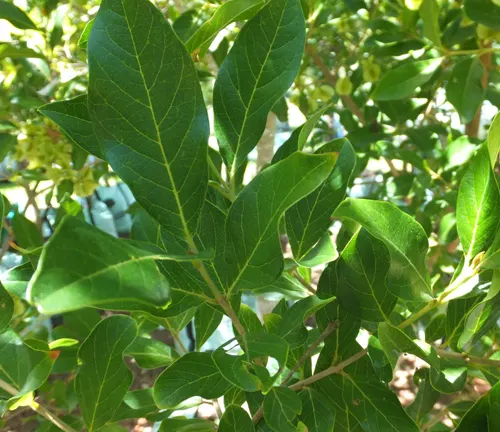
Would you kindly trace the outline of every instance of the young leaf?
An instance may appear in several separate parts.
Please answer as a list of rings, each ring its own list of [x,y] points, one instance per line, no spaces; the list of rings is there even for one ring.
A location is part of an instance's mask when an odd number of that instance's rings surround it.
[[[142,368],[147,369],[153,369],[172,364],[179,356],[172,348],[161,341],[142,337],[138,337],[126,350],[125,355],[133,357],[138,365]]]
[[[369,321],[389,321],[389,316],[396,303],[397,298],[389,292],[386,283],[386,279],[390,266],[390,258],[389,251],[383,242],[370,235],[365,229],[361,229],[352,238],[343,251],[339,260],[329,265],[336,265],[337,281],[336,294],[342,307],[354,315]]]
[[[88,110],[87,95],[82,95],[72,99],[50,103],[39,108],[38,111],[59,125],[60,127],[73,142],[87,152],[101,159],[105,159],[100,147],[98,139],[94,131]]]
[[[254,432],[254,427],[251,419],[246,411],[242,408],[238,406],[234,405],[229,405],[226,409],[220,421],[218,432],[232,432],[236,431],[243,432]]]
[[[264,132],[268,114],[274,105],[283,95],[293,82],[300,66],[305,40],[305,24],[299,0],[271,0],[262,10],[243,27],[220,69],[214,88],[214,102],[215,132],[225,161],[233,177],[250,152],[254,148]]]
[[[209,305],[207,304],[202,304],[197,308],[194,319],[195,330],[196,340],[196,349],[199,351],[204,344],[217,328],[222,320],[223,314]]]
[[[427,82],[441,65],[443,58],[436,58],[425,60],[417,61],[405,64],[387,72],[380,81],[372,95],[373,100],[382,101],[401,99],[411,96],[416,89]]]
[[[70,311],[90,306],[118,310],[158,310],[168,302],[168,285],[156,266],[155,259],[189,260],[200,258],[194,255],[182,257],[164,254],[162,250],[138,247],[140,243],[134,243],[117,239],[76,218],[67,217],[58,227],[54,235],[44,247],[37,270],[29,285],[27,294],[29,301],[37,305],[40,312],[48,315]]]
[[[388,287],[392,294],[407,300],[419,300],[428,301],[432,296],[429,277],[425,262],[428,246],[428,240],[424,230],[418,222],[392,204],[386,202],[347,198],[335,211],[334,216],[342,218],[348,218],[360,224],[373,236],[385,243],[389,250],[391,258],[391,263],[388,281]]]
[[[11,24],[20,29],[28,29],[37,30],[36,26],[28,16],[27,14],[12,3],[2,0],[0,3],[0,19],[4,19],[10,22]]]
[[[190,238],[196,231],[204,201],[208,180],[207,155],[209,126],[200,86],[191,57],[160,11],[149,0],[104,0],[101,5],[88,40],[89,74],[89,112],[105,158],[117,174],[128,184],[139,203],[170,233],[180,238]]]
[[[497,31],[500,31],[500,6],[493,2],[488,0],[464,0],[464,10],[467,17],[476,22],[480,23]]]
[[[319,155],[309,155],[297,153],[264,170],[251,181],[238,196],[232,205],[227,216],[226,227],[229,245],[227,249],[226,260],[229,266],[227,270],[226,289],[229,293],[239,289],[255,289],[273,283],[281,274],[284,264],[278,234],[279,221],[285,210],[317,188],[329,174],[334,164],[334,159],[331,154]]]
[[[302,402],[299,396],[294,391],[284,387],[273,387],[264,400],[264,418],[268,426],[275,432],[296,432],[297,415],[301,414],[302,410]]]
[[[446,95],[448,100],[455,108],[462,118],[464,123],[470,122],[483,102],[485,93],[485,89],[483,86],[482,81],[485,70],[480,60],[476,58],[468,58],[456,64],[453,69],[452,74],[446,87]]]
[[[0,334],[6,329],[10,322],[12,318],[14,311],[14,303],[12,298],[8,292],[0,282]]]
[[[496,232],[500,222],[500,190],[491,167],[489,155],[485,146],[475,156],[463,177],[460,184],[457,201],[457,229],[464,252],[466,266],[479,252],[486,251],[493,241],[493,237]]]
[[[265,0],[229,0],[218,7],[213,16],[200,27],[188,40],[185,44],[187,51],[192,52],[198,50],[201,57],[205,55],[213,40],[220,31],[233,22],[247,20],[253,17],[265,4]]]
[[[210,353],[203,353],[193,352],[183,356],[165,370],[157,379],[154,385],[154,398],[158,407],[163,409],[168,408],[173,408],[185,400],[194,396],[198,396],[210,399],[214,399],[223,395],[232,385],[223,377],[214,363]]]
[[[137,329],[135,321],[130,317],[122,315],[113,315],[100,322],[81,346],[78,352],[78,356],[81,362],[80,368],[75,380],[75,388],[83,418],[90,432],[97,430],[108,422],[120,405],[132,382],[133,376],[129,368],[125,365],[123,357],[126,350],[133,342],[137,335]]]
[[[309,432],[333,432],[335,421],[335,411],[331,410],[323,400],[321,394],[312,388],[306,388],[299,393],[302,403],[302,412],[299,417],[299,420],[307,426]]]
[[[286,214],[286,225],[292,250],[297,261],[301,261],[311,249],[321,238],[332,223],[331,216],[337,207],[345,197],[356,163],[356,153],[347,139],[339,139],[326,144],[315,153],[320,154],[339,152],[339,156],[331,173],[321,186],[289,209]]]

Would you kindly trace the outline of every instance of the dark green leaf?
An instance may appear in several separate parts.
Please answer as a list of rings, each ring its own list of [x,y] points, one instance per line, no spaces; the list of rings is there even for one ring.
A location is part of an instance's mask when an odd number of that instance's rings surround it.
[[[202,304],[197,308],[194,319],[195,330],[196,340],[196,349],[200,350],[203,345],[218,327],[223,317],[223,314],[209,305],[207,304]]]
[[[286,159],[264,170],[251,181],[238,196],[230,208],[226,223],[226,228],[230,245],[227,249],[226,260],[229,264],[226,290],[230,293],[239,289],[255,289],[271,284],[279,277],[283,268],[283,258],[278,235],[278,223],[285,210],[318,187],[330,173],[334,162],[332,155],[308,155],[301,153],[296,153]]]
[[[407,409],[408,413],[418,422],[432,410],[434,405],[438,400],[441,394],[433,388],[430,382],[429,369],[423,368],[417,371],[420,380],[417,394],[414,401]]]
[[[10,2],[4,1],[0,1],[0,19],[5,19],[11,23],[11,24],[20,29],[30,29],[37,30],[36,26],[24,11],[23,11]]]
[[[273,387],[264,399],[264,418],[269,427],[276,432],[296,432],[296,422],[297,415],[301,414],[302,410],[302,402],[300,397],[292,390],[282,387]]]
[[[337,282],[336,294],[342,307],[354,315],[369,321],[389,321],[389,316],[398,298],[391,294],[386,285],[386,279],[390,266],[390,258],[389,251],[383,242],[370,235],[365,229],[361,229],[352,238],[343,251],[339,260],[331,264],[336,266]]]
[[[268,114],[274,105],[283,95],[293,82],[299,69],[304,48],[305,36],[305,24],[299,0],[271,0],[262,10],[243,27],[229,53],[224,60],[215,83],[214,96],[215,132],[221,147],[221,151],[232,177],[262,136],[265,128]]]
[[[180,358],[163,372],[156,381],[154,387],[154,398],[159,408],[173,408],[185,400],[191,397],[196,396],[213,399],[221,396],[232,386],[220,373],[213,361],[210,353],[202,353],[195,352],[187,354]]]
[[[500,383],[498,383],[479,399],[476,402],[470,410],[464,415],[455,431],[456,432],[483,431],[492,431],[496,429],[488,426],[493,426],[490,422],[489,415],[495,415],[498,409],[498,405],[500,402]]]
[[[241,432],[254,432],[254,427],[252,421],[247,412],[242,408],[238,406],[234,405],[229,405],[226,409],[220,421],[218,432],[232,432],[236,431]]]
[[[299,393],[302,403],[302,412],[299,417],[299,420],[307,426],[308,432],[333,432],[335,421],[335,411],[332,411],[322,399],[322,395],[312,388],[306,388]]]
[[[446,95],[448,100],[455,108],[462,118],[465,124],[471,121],[484,100],[485,92],[482,81],[485,70],[481,62],[478,58],[468,58],[456,64],[453,69],[452,74],[446,87]]]
[[[144,417],[149,414],[158,410],[153,397],[153,389],[149,388],[136,390],[127,392],[123,398],[123,402],[114,413],[111,422],[115,422],[126,419],[132,418],[134,419]]]
[[[334,216],[342,218],[347,218],[359,223],[373,236],[385,243],[389,250],[391,258],[391,264],[388,281],[388,288],[395,295],[402,298],[415,301],[420,300],[428,301],[432,296],[429,277],[425,262],[428,246],[428,241],[424,230],[413,218],[388,202],[374,201],[348,198],[336,210]]]
[[[174,417],[165,420],[162,422],[158,432],[212,432],[218,430],[215,424],[207,420],[199,419],[189,419],[182,417]]]
[[[87,101],[87,95],[82,95],[75,98],[63,101],[54,102],[43,106],[37,110],[43,114],[60,126],[60,127],[71,140],[85,151],[104,160],[104,156],[101,150],[98,139],[94,131],[88,110]]]
[[[0,334],[6,329],[10,322],[12,318],[14,311],[14,303],[12,298],[8,292],[0,282]]]
[[[147,0],[104,0],[101,5],[88,40],[89,71],[90,75],[88,105],[95,132],[99,138],[103,154],[115,172],[128,184],[139,203],[170,233],[180,238],[190,238],[196,231],[207,187],[207,143],[209,132],[208,118],[195,68],[189,54],[159,10]],[[150,29],[146,36],[145,29]]]
[[[382,78],[372,95],[373,99],[379,101],[402,99],[412,95],[417,88],[429,81],[432,76],[440,66],[443,58],[436,58],[408,63],[388,71]]]
[[[493,237],[497,230],[500,220],[500,190],[490,164],[490,160],[487,148],[483,147],[476,155],[461,181],[458,193],[457,206],[457,228],[464,252],[466,265],[470,265],[470,263],[479,252],[486,251],[493,241]]]
[[[338,258],[338,252],[336,248],[332,238],[330,232],[327,231],[321,238],[318,242],[298,263],[300,266],[305,267],[312,268],[324,264],[331,262]]]
[[[160,341],[148,338],[138,337],[126,350],[125,355],[133,357],[138,365],[142,368],[147,369],[152,369],[172,364],[179,356],[171,347]]]
[[[22,214],[16,211],[12,220],[12,229],[14,232],[15,239],[17,244],[22,248],[28,250],[33,250],[43,245],[43,239],[41,234],[36,224],[28,219]]]
[[[464,5],[464,10],[467,16],[472,20],[494,29],[500,32],[500,6],[493,2],[489,0],[465,0]]]
[[[221,5],[215,12],[212,17],[201,26],[189,39],[185,44],[186,48],[190,53],[199,50],[200,56],[204,56],[209,48],[211,43],[218,33],[228,25],[233,22],[246,20],[251,18],[265,5],[265,0],[229,0]]]

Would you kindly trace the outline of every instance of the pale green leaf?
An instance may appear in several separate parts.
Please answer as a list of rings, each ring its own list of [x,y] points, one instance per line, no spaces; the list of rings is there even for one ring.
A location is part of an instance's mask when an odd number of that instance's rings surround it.
[[[328,263],[337,259],[339,255],[332,238],[330,232],[327,231],[313,247],[298,263],[302,267],[312,268],[320,265]]]
[[[233,177],[250,152],[254,148],[264,132],[268,114],[274,105],[283,95],[293,82],[299,69],[304,49],[305,35],[305,24],[299,0],[271,0],[262,10],[243,27],[229,53],[224,60],[215,83],[214,98],[215,132],[225,161]]]
[[[390,70],[383,76],[372,95],[373,99],[379,101],[402,99],[412,95],[417,88],[429,81],[432,76],[441,65],[443,58],[430,59],[411,62]]]
[[[45,59],[44,55],[32,49],[24,47],[17,46],[6,43],[0,43],[0,59],[8,58],[12,59],[35,58]],[[5,3],[3,2],[0,1],[0,3]]]
[[[471,309],[481,301],[481,296],[476,296],[474,297],[465,297],[453,299],[448,303],[446,317],[446,339],[450,347],[456,351],[458,351],[458,341],[463,331],[468,314]]]
[[[117,174],[128,184],[139,203],[149,213],[170,233],[182,239],[191,237],[196,232],[205,196],[208,178],[207,155],[209,128],[207,114],[193,61],[161,12],[149,0],[103,0],[88,40],[89,75],[89,112],[105,158]]]
[[[174,408],[182,402],[187,399],[194,396],[198,396],[210,399],[214,399],[223,395],[232,385],[223,377],[214,363],[210,353],[191,352],[180,358],[170,366],[159,376],[154,385],[154,398],[159,408]]]
[[[14,303],[12,298],[9,293],[0,282],[0,334],[6,329],[10,322],[12,318],[14,311]]]
[[[302,402],[299,396],[294,391],[284,387],[273,387],[264,400],[264,418],[268,426],[275,432],[296,432],[297,417],[302,411]]]
[[[487,145],[491,163],[493,169],[497,161],[500,148],[500,116],[498,113],[494,118],[492,122],[488,131],[487,141]]]
[[[5,1],[1,0],[0,3],[0,19],[4,19],[10,22],[11,24],[20,29],[28,29],[37,30],[36,26],[26,13],[10,2]]]
[[[60,127],[71,140],[85,151],[104,160],[104,155],[102,154],[98,139],[94,131],[88,110],[87,99],[87,95],[82,95],[75,98],[67,100],[54,102],[41,107],[37,110],[60,126]]]
[[[138,337],[126,350],[125,355],[133,357],[139,366],[144,369],[152,369],[172,364],[179,356],[171,347],[161,341],[142,337]]]
[[[5,288],[10,292],[21,298],[24,298],[30,280],[34,273],[33,264],[29,261],[24,263],[10,269],[1,274],[0,280]]]
[[[492,243],[500,222],[500,191],[494,174],[491,168],[489,154],[485,146],[475,156],[463,177],[460,184],[457,201],[457,229],[464,252],[466,266],[470,263],[478,253],[487,250]]]
[[[254,427],[251,419],[246,411],[242,408],[235,405],[231,405],[227,407],[220,421],[219,425],[218,432],[232,432],[236,431],[241,432],[254,432]]]
[[[389,251],[383,242],[370,235],[365,229],[361,229],[353,236],[348,244],[344,249],[339,260],[331,264],[336,266],[337,279],[336,294],[342,307],[354,315],[369,321],[389,321],[389,316],[396,303],[397,299],[387,288],[386,279],[390,266],[390,256]]]
[[[78,352],[81,365],[75,380],[75,388],[82,415],[89,432],[95,431],[106,424],[112,417],[114,413],[120,405],[132,382],[133,376],[123,359],[124,353],[137,336],[137,329],[135,321],[130,317],[122,315],[113,315],[100,322],[81,346]]]
[[[284,264],[278,233],[279,221],[285,210],[318,187],[330,173],[334,162],[332,155],[308,155],[301,153],[295,154],[261,172],[244,188],[230,208],[227,218],[226,227],[229,244],[226,255],[226,260],[228,264],[226,284],[226,290],[231,293],[235,290],[260,288],[274,282],[282,272]]]
[[[229,0],[221,5],[215,12],[188,40],[185,44],[186,48],[190,53],[199,50],[200,56],[204,56],[209,48],[211,43],[218,33],[232,22],[247,20],[253,17],[265,4],[265,0]]]
[[[471,121],[484,100],[485,92],[482,81],[485,70],[481,62],[478,58],[468,58],[456,64],[453,69],[451,76],[446,87],[446,95],[448,100],[455,108],[462,118],[465,124]]]
[[[440,36],[441,34],[439,23],[439,6],[436,0],[423,0],[423,1],[419,9],[420,16],[422,17],[424,27],[423,30],[424,36],[431,41],[437,46],[441,46]]]
[[[88,39],[95,19],[91,19],[91,20],[87,22],[82,32],[78,41],[78,46],[84,49],[88,48],[87,47]]]
[[[352,220],[360,224],[373,236],[385,243],[389,250],[391,258],[391,263],[388,280],[388,287],[392,294],[404,299],[414,301],[421,300],[428,301],[432,296],[432,291],[430,285],[430,280],[425,260],[428,249],[428,239],[421,225],[410,216],[402,211],[392,204],[387,202],[347,198],[336,210],[334,216]]]

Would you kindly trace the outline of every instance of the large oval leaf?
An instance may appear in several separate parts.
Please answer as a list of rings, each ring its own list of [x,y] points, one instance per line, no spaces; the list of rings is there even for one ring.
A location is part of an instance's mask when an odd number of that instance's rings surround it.
[[[147,0],[104,0],[96,17],[88,41],[89,74],[89,111],[104,155],[114,170],[130,187],[139,203],[169,232],[181,238],[190,237],[196,231],[207,187],[207,146],[209,132],[208,119],[195,68],[189,54],[159,10]]]

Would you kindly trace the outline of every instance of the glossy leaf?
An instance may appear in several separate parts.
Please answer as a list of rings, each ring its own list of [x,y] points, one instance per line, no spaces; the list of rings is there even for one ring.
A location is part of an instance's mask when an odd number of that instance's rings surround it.
[[[28,29],[37,30],[36,26],[26,13],[10,2],[5,1],[1,0],[0,3],[0,19],[4,19],[10,22],[11,24],[20,29]]]
[[[332,411],[322,399],[321,394],[312,388],[306,388],[299,393],[302,403],[302,412],[299,417],[299,420],[307,426],[309,432],[333,432],[335,421],[335,411]]]
[[[247,185],[232,205],[227,216],[226,227],[230,246],[227,250],[226,259],[229,265],[226,286],[228,293],[240,289],[255,289],[273,283],[281,274],[284,264],[278,234],[279,221],[285,210],[318,187],[330,173],[334,162],[332,155],[309,155],[297,153],[288,158],[264,170]]]
[[[388,287],[392,294],[407,300],[421,300],[428,301],[432,295],[428,272],[425,262],[428,246],[427,237],[422,227],[410,216],[388,202],[374,201],[348,198],[336,210],[334,216],[342,218],[348,218],[360,224],[373,236],[385,243],[389,250],[391,258],[391,263],[388,280]]]
[[[390,266],[390,258],[389,251],[383,242],[370,235],[365,229],[361,229],[352,238],[343,251],[339,260],[330,265],[336,266],[337,280],[336,294],[342,307],[354,315],[369,321],[388,321],[390,314],[396,303],[397,299],[387,288],[386,279]]]
[[[423,60],[408,63],[388,71],[382,78],[376,88],[372,95],[373,100],[382,101],[402,99],[412,95],[418,87],[426,83],[441,65],[443,58],[437,58],[433,59]]]
[[[88,110],[87,95],[82,95],[75,98],[63,101],[59,101],[44,105],[38,109],[41,113],[59,125],[60,127],[71,140],[85,151],[102,159],[105,159],[100,147],[98,139],[94,131]]]
[[[122,315],[115,315],[101,321],[81,346],[78,352],[81,365],[75,380],[75,388],[82,415],[89,432],[97,430],[108,422],[120,405],[132,382],[133,376],[129,368],[125,365],[123,357],[126,350],[137,337],[137,329],[135,321],[130,317]]]
[[[288,388],[280,387],[273,387],[264,400],[264,418],[269,427],[276,432],[296,432],[296,418],[302,411],[302,402],[298,394]]]
[[[332,171],[326,180],[322,183],[320,187],[293,206],[286,212],[286,223],[290,244],[296,260],[301,261],[311,249],[322,237],[332,222],[331,217],[337,207],[345,197],[356,163],[356,153],[347,139],[341,139],[330,142],[321,147],[316,153],[320,154],[338,152],[338,158]]]
[[[214,363],[210,353],[203,353],[193,352],[183,356],[165,370],[157,379],[154,386],[154,398],[159,408],[173,408],[185,400],[191,397],[196,396],[212,399],[222,396],[232,385],[223,377]]]
[[[234,405],[229,405],[226,409],[220,421],[219,425],[218,432],[232,432],[236,431],[245,432],[254,432],[254,427],[252,421],[247,412],[242,408],[238,406]]]
[[[117,239],[76,218],[66,217],[50,240],[45,246],[36,272],[28,288],[28,297],[44,314],[53,314],[75,310],[85,307],[95,307],[119,310],[134,310],[159,311],[168,301],[168,286],[164,277],[157,268],[155,260],[168,260],[189,261],[205,257],[196,255],[188,256],[167,255],[161,250],[151,245]]]
[[[172,348],[161,341],[142,337],[138,337],[126,350],[125,354],[134,358],[136,362],[141,368],[148,369],[152,369],[170,365],[180,356],[176,353]]]
[[[213,40],[220,31],[233,22],[246,20],[252,18],[265,4],[265,0],[229,0],[221,5],[215,12],[188,40],[185,44],[186,48],[189,52],[199,51],[199,56],[204,56],[208,50]]]
[[[264,132],[268,114],[274,105],[283,95],[293,82],[299,69],[304,48],[305,36],[305,24],[299,0],[271,0],[262,10],[243,27],[229,53],[221,66],[214,88],[214,100],[215,132],[221,148],[221,153],[233,177],[250,152],[254,148]]]
[[[209,132],[208,119],[195,69],[189,54],[159,10],[147,0],[104,0],[101,5],[88,40],[89,71],[90,75],[88,106],[94,129],[100,141],[102,153],[113,169],[130,187],[138,202],[170,233],[180,238],[192,236],[196,231],[204,200],[207,184],[207,143]],[[143,29],[150,29],[147,39]]]
[[[222,320],[223,314],[209,305],[205,304],[201,304],[197,309],[195,315],[194,320],[196,339],[196,349],[199,350],[214,332],[217,328]]]
[[[482,81],[485,70],[480,60],[476,58],[468,58],[456,64],[454,67],[446,88],[446,94],[448,101],[452,104],[463,119],[464,123],[470,122],[483,102],[485,93],[485,89],[483,86]]]
[[[461,181],[458,193],[457,206],[457,229],[464,252],[466,265],[480,252],[485,251],[491,244],[500,222],[500,190],[491,167],[487,148],[483,147],[476,155],[468,168]]]
[[[312,268],[317,266],[331,262],[337,259],[339,255],[330,233],[328,230],[313,247],[298,263],[302,267]]]
[[[0,282],[0,334],[6,329],[10,322],[12,318],[14,311],[14,303],[12,298],[9,293]]]

